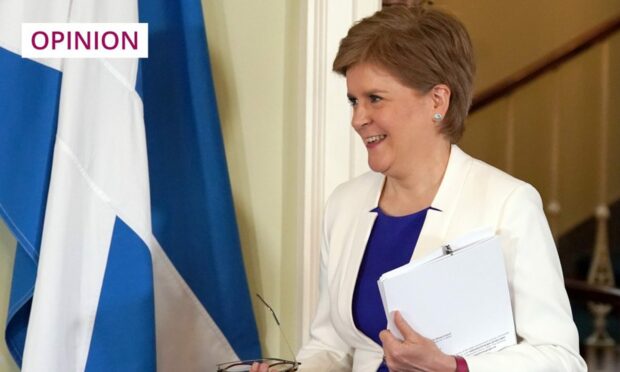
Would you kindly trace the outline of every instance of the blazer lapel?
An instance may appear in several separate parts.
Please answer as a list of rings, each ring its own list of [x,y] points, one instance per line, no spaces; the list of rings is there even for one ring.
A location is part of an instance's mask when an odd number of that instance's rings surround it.
[[[413,253],[412,260],[421,258],[435,249],[444,243],[447,230],[455,209],[456,209],[463,183],[471,166],[472,158],[461,150],[456,145],[452,145],[450,156],[446,170],[437,193],[432,203],[433,209],[429,209],[415,249]]]
[[[377,212],[371,212],[378,204],[379,199],[385,181],[385,177],[378,177],[376,182],[370,189],[368,193],[360,201],[361,206],[359,210],[348,246],[343,259],[342,275],[340,283],[340,293],[347,298],[338,301],[340,315],[348,324],[347,329],[351,330],[352,336],[360,341],[360,346],[368,350],[380,351],[381,347],[357,329],[354,323],[352,313],[352,303],[354,288],[369,236],[377,216]]]

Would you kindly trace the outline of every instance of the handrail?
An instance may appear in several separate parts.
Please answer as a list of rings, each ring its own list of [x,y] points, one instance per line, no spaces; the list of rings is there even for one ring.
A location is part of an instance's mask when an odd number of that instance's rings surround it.
[[[577,37],[561,47],[553,51],[546,56],[522,69],[475,95],[470,111],[472,113],[508,94],[518,88],[526,84],[549,70],[553,69],[575,56],[586,50],[592,46],[620,29],[620,15],[619,15],[605,22]]]
[[[590,301],[604,303],[616,306],[620,306],[620,289],[612,287],[593,285],[584,281],[566,278],[565,281],[565,286],[570,298],[584,302]]]

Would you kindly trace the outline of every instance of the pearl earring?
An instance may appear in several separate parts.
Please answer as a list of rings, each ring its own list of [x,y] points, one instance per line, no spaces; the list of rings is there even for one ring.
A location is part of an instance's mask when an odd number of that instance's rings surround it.
[[[437,123],[438,123],[439,121],[440,123],[443,118],[443,116],[439,113],[435,113],[433,116],[433,121]]]

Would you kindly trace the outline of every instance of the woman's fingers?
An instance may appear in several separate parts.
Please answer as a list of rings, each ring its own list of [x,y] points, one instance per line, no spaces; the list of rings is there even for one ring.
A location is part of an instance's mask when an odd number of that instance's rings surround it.
[[[406,341],[417,342],[424,338],[411,327],[402,316],[402,314],[398,311],[393,312],[394,321],[396,326],[403,336]]]
[[[404,341],[399,340],[388,330],[382,331],[379,336],[382,341],[386,363],[391,370],[434,370],[440,367],[448,366],[447,361],[454,363],[453,359],[440,351],[433,341],[424,337],[417,332],[405,321],[401,313],[397,311],[392,314],[394,318],[395,325],[404,337]]]
[[[400,340],[396,339],[393,335],[389,330],[384,330],[380,332],[379,337],[381,341],[384,348],[390,348],[394,345],[401,342]]]
[[[255,362],[251,365],[250,372],[269,372],[269,365],[265,363],[261,363]]]

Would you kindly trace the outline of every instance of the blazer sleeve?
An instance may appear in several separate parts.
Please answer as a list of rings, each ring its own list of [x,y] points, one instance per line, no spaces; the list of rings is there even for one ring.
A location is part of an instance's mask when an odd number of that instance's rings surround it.
[[[302,363],[298,371],[322,371],[331,372],[352,370],[352,356],[353,350],[338,334],[334,328],[330,315],[331,309],[328,280],[329,245],[328,234],[328,226],[330,219],[328,214],[329,208],[329,201],[325,213],[322,232],[320,273],[319,284],[319,300],[316,314],[311,325],[310,334],[310,340],[302,347],[297,356],[298,361]]]
[[[555,246],[542,206],[542,201],[537,191],[530,184],[522,184],[513,191],[506,200],[499,222],[498,233],[508,240],[505,254],[511,255],[513,259],[508,261],[514,266],[506,269],[512,272],[509,279],[517,338],[517,344],[497,352],[466,358],[471,372],[502,371],[530,371],[587,371],[586,364],[579,354],[579,342],[577,330],[572,317],[571,310],[564,284],[561,266]]]

